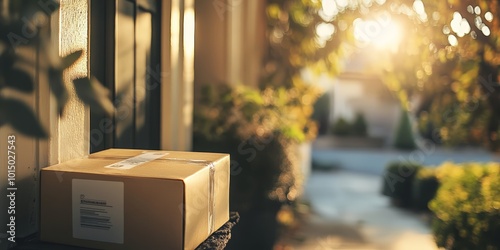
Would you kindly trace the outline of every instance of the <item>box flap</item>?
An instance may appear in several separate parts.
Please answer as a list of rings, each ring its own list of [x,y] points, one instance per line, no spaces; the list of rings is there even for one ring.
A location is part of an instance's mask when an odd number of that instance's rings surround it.
[[[228,156],[225,154],[214,154],[189,152],[167,151],[140,150],[122,149],[110,149],[90,155],[88,158],[73,160],[42,169],[44,171],[53,171],[72,172],[107,175],[126,176],[183,180],[197,172],[211,163]],[[166,155],[157,159],[145,162],[128,169],[114,168],[106,168],[118,162],[120,162],[149,152],[161,152]]]

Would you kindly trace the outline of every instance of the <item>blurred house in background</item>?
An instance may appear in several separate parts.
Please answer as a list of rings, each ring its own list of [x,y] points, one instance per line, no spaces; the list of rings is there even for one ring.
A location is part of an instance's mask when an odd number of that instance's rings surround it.
[[[341,118],[351,122],[356,118],[357,114],[362,114],[366,120],[367,128],[367,137],[374,139],[386,146],[390,146],[394,138],[394,132],[397,128],[401,110],[400,103],[397,99],[384,84],[382,80],[375,74],[368,73],[365,60],[362,53],[358,53],[345,63],[343,73],[331,80],[328,92],[330,96],[331,106],[330,125],[332,126]]]
[[[378,138],[382,139],[385,145],[390,145],[393,139],[395,131],[397,127],[400,114],[400,103],[389,92],[380,80],[376,76],[364,75],[360,73],[347,72],[341,74],[335,81],[334,85],[331,92],[333,102],[332,106],[333,110],[332,114],[331,123],[333,124],[341,117],[350,121],[354,120],[358,113],[363,114],[367,123],[367,137]]]

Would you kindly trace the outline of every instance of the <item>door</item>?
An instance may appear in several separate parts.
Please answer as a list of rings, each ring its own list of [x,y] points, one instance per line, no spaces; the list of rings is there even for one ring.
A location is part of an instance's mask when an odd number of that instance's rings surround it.
[[[90,142],[91,152],[99,151],[110,147],[156,149],[160,149],[160,101],[161,87],[159,70],[160,72],[160,1],[150,0],[116,0],[112,1],[90,0],[90,73],[111,90],[111,96],[117,108],[113,117],[106,117],[91,111],[91,119]]]

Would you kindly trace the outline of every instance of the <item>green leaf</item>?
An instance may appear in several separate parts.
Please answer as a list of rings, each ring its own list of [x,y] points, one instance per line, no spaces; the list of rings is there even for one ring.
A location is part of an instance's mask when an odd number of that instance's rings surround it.
[[[62,79],[62,71],[60,70],[53,69],[49,69],[48,76],[49,74],[49,84],[51,92],[53,93],[56,98],[58,114],[62,115],[64,111],[64,107],[65,107],[69,99],[69,97],[67,89]]]
[[[279,17],[281,10],[278,4],[269,4],[267,8],[267,15],[272,19],[279,19]]]
[[[33,91],[34,89],[34,85],[33,80],[31,76],[28,72],[18,69],[12,69],[8,72],[6,72],[5,77],[5,82],[8,87],[16,89],[23,92],[29,93]]]
[[[75,51],[66,56],[61,58],[61,69],[65,69],[69,67],[75,63],[81,56],[83,54],[83,50],[77,50],[79,51]]]
[[[60,7],[59,1],[53,0],[33,1],[35,0],[17,0],[15,1],[9,1],[11,5],[10,10],[14,12],[20,12],[21,16],[31,19],[35,14],[40,13],[49,16]]]
[[[252,102],[256,104],[260,105],[264,104],[264,101],[261,95],[260,96],[260,92],[252,90],[246,90],[246,91],[242,93],[244,99],[248,101],[248,102]]]
[[[51,39],[41,39],[41,47],[45,49],[40,51],[40,60],[44,62],[49,68],[53,68],[59,70],[61,70],[62,58],[63,57],[59,56],[59,51],[57,47],[51,45],[50,40]]]
[[[2,107],[1,105],[0,108],[0,127],[2,126],[8,122],[7,119],[5,112],[5,111]],[[3,103],[2,104],[3,106]]]
[[[306,139],[304,133],[299,126],[295,125],[291,125],[293,126],[289,126],[282,128],[282,131],[281,131],[285,137],[296,140],[300,142],[304,141]]]
[[[10,98],[0,98],[0,113],[3,114],[4,120],[10,124],[13,128],[19,132],[28,136],[39,138],[45,138],[48,136],[38,120],[30,107],[24,103],[22,101]]]
[[[13,66],[15,57],[15,53],[13,49],[11,48],[7,48],[0,56],[0,69],[3,74],[4,74],[10,70]]]
[[[109,96],[109,90],[102,86],[99,81],[95,78],[90,79],[85,77],[74,80],[74,84],[77,95],[85,104],[88,104],[93,111],[104,114],[108,116],[112,116],[114,112],[114,107],[108,96]]]

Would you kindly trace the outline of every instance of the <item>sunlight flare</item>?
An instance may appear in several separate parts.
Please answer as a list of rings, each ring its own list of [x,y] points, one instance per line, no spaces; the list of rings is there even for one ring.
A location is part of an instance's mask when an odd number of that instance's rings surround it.
[[[402,38],[402,29],[399,23],[394,20],[388,15],[381,15],[382,18],[376,18],[372,20],[365,20],[359,19],[355,20],[354,25],[354,35],[356,39],[360,44],[367,45],[369,44],[374,46],[379,49],[385,49],[393,51],[397,50]]]

